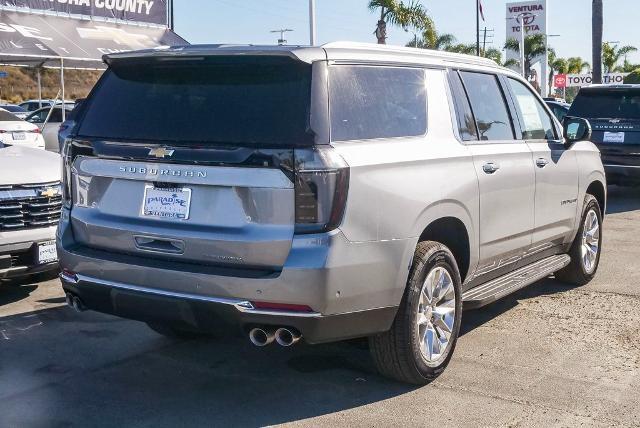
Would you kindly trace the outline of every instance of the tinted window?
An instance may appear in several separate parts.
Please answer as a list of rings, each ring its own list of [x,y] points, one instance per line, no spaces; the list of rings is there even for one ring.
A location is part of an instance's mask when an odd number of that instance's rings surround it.
[[[418,69],[360,66],[335,66],[330,69],[330,100],[332,141],[340,141],[397,137],[420,136],[426,134],[426,122],[427,106],[424,70]]]
[[[461,72],[462,77],[471,105],[476,121],[481,140],[510,140],[514,139],[513,131],[509,114],[505,102],[504,97],[498,83],[496,76],[488,74],[465,72]]]
[[[311,83],[311,66],[285,58],[245,58],[236,59],[222,58],[208,58],[186,62],[136,62],[118,65],[108,71],[97,86],[91,99],[86,101],[85,112],[77,134],[85,137],[133,140],[168,141],[182,143],[209,143],[257,145],[299,145],[312,142],[312,135],[308,133]]]
[[[54,108],[49,119],[49,122],[62,122],[62,109],[58,108]],[[46,120],[46,115],[45,118]]]
[[[514,100],[521,119],[522,139],[542,139],[551,140],[555,139],[552,120],[544,108],[542,104],[524,84],[514,79],[508,78],[509,85],[515,98]]]
[[[6,122],[7,121],[20,121],[22,120],[16,117],[16,116],[9,112],[8,111],[0,110],[0,121]]]
[[[10,112],[16,113],[22,113],[26,112],[26,110],[19,106],[9,105],[2,105],[4,106],[0,106],[0,108],[4,109]]]
[[[636,88],[627,88],[623,89],[613,89],[581,90],[571,106],[569,115],[574,116],[593,119],[600,118],[636,119],[640,121],[640,89]]]
[[[567,115],[568,111],[568,107],[562,107],[557,105],[553,105],[552,109],[553,109],[554,114],[558,119],[561,123]]]
[[[460,136],[463,141],[467,141],[478,140],[476,125],[471,108],[459,75],[456,71],[450,74],[451,89],[453,94]]]

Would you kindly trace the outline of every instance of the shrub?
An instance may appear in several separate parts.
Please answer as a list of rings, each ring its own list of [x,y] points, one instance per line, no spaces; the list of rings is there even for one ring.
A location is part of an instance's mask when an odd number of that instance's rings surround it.
[[[640,84],[640,68],[635,70],[627,76],[625,77],[624,82],[626,84]]]

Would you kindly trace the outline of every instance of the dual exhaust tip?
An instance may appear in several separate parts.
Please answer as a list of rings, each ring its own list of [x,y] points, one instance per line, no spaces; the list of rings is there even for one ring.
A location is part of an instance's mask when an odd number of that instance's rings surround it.
[[[263,347],[275,342],[281,346],[288,347],[297,343],[302,338],[301,333],[294,329],[283,327],[279,328],[259,327],[250,330],[249,334],[249,338],[252,344],[259,347]]]
[[[71,293],[67,293],[65,299],[66,304],[71,308],[72,308],[77,312],[84,312],[88,309],[86,307],[80,298],[76,296]]]

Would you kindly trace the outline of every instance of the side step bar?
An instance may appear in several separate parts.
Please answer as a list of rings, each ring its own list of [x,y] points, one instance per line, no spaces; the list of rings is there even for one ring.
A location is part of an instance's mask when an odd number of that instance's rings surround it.
[[[464,309],[474,309],[484,306],[515,292],[535,282],[544,278],[568,265],[571,260],[569,255],[565,254],[548,257],[523,267],[508,274],[481,285],[473,288],[463,293],[463,299]]]

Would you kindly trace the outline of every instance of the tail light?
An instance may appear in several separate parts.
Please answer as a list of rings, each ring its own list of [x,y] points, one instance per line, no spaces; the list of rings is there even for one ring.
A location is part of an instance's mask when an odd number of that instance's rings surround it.
[[[63,145],[61,160],[62,160],[62,199],[64,207],[71,208],[72,203],[71,182],[71,167],[72,159],[71,140],[66,139]]]
[[[349,181],[349,166],[339,154],[331,147],[316,147],[312,149],[295,149],[295,233],[300,234],[321,233],[333,230],[339,226],[342,220],[346,204]]]
[[[27,132],[38,134],[41,134],[41,130],[40,129],[36,127],[37,128],[26,131]]]

